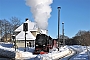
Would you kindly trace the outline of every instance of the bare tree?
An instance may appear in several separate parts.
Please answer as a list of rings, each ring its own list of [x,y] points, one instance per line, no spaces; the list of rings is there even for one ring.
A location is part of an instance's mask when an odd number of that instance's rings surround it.
[[[79,43],[82,45],[90,45],[90,31],[82,31],[80,30],[76,35],[76,36],[72,38],[74,39]]]
[[[2,20],[0,20],[0,40],[1,42],[2,34]]]
[[[9,20],[11,21],[4,19],[0,20],[0,35],[2,39],[3,37],[3,41],[8,41],[7,37],[8,38],[10,39],[9,42],[11,39],[11,35],[14,34],[14,30],[21,25],[21,24],[20,20],[16,17],[13,17]],[[1,40],[1,39],[0,38],[0,40]]]
[[[20,19],[16,17],[12,17],[11,19],[10,17],[10,21],[12,26],[12,31],[14,35],[14,30],[21,25]]]
[[[77,34],[76,35],[76,36],[80,36],[84,34],[85,33],[87,32],[85,31],[79,30]]]
[[[8,20],[4,19],[2,20],[1,21],[1,25],[0,23],[1,30],[0,28],[1,32],[1,36],[3,36],[3,39],[4,37],[7,42],[7,35],[10,31],[11,26],[10,28],[10,22]]]
[[[81,36],[83,39],[83,43],[84,41],[85,45],[90,45],[90,32],[88,31]]]

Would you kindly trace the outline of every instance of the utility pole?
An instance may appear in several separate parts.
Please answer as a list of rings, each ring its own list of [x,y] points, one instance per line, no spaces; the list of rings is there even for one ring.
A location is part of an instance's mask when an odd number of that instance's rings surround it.
[[[25,33],[25,50],[23,51],[26,51],[26,30]]]
[[[65,46],[65,42],[64,35],[64,22],[62,22],[62,33],[63,37],[62,35],[63,39],[63,46]]]
[[[13,35],[12,38],[14,43],[15,49],[16,52],[16,35]]]
[[[26,31],[28,31],[28,23],[24,23],[23,26],[23,31],[25,31],[25,50],[23,51],[26,51],[26,33],[27,35]],[[26,21],[28,20],[27,18]]]
[[[60,31],[59,33],[60,29],[60,11],[61,7],[58,7],[58,47],[61,47],[59,46],[60,42],[60,33],[59,35]],[[59,49],[58,48],[58,50],[59,50]]]
[[[17,47],[16,42],[16,34],[15,37],[15,52],[16,50],[16,45]]]

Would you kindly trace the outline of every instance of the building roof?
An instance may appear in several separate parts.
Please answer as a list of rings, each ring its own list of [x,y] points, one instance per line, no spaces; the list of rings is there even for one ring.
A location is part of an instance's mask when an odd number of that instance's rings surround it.
[[[16,40],[25,40],[25,33],[26,32],[22,31],[16,36]],[[26,40],[35,40],[35,38],[32,34],[31,32],[27,31],[26,34]]]
[[[38,27],[37,29],[36,24],[35,22],[32,22],[28,20],[25,22],[24,23],[28,23],[28,31],[31,31],[29,30],[33,31],[37,31]],[[23,24],[22,25],[18,27],[15,31],[16,32],[23,31]]]
[[[28,20],[25,22],[24,23],[28,23],[28,31],[26,33],[27,33],[26,36],[26,40],[35,40],[36,36],[35,38],[31,32],[32,31],[36,31],[37,32],[38,30],[38,29],[35,22],[32,22]],[[25,40],[25,33],[23,30],[23,24],[22,25],[18,27],[15,31],[16,32],[21,32],[16,36],[16,40]],[[47,34],[47,30],[43,30],[41,28],[39,33],[45,34]],[[37,34],[38,34],[38,33],[37,33]]]
[[[26,33],[27,33],[26,36],[26,40],[35,40],[35,38],[30,31],[37,31],[36,23],[34,22],[30,22],[32,21],[28,20],[25,22],[24,23],[28,23],[28,31]],[[16,32],[21,32],[16,36],[16,40],[25,40],[25,33],[23,30],[23,24],[22,25],[18,27],[15,31]]]

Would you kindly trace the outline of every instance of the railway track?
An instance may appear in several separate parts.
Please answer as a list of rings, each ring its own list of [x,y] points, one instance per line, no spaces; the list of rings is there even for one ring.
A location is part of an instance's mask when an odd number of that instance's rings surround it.
[[[87,54],[80,54],[80,53],[84,51],[79,51],[75,50],[75,54],[69,57],[68,60],[75,60],[73,59],[78,60],[90,60],[90,58],[87,52]],[[79,58],[78,56],[79,55]],[[87,55],[87,56],[86,57],[86,55]]]
[[[70,50],[69,54],[68,54],[57,59],[54,60],[62,60],[62,58],[66,57],[66,56],[71,54],[73,52],[69,49]]]
[[[73,53],[74,52],[70,49],[68,50],[70,50],[69,54],[66,55],[58,59],[54,59],[57,60],[63,60],[61,59]]]
[[[70,56],[67,60],[71,60],[74,56],[78,54],[78,52],[73,49],[74,50],[74,54]]]
[[[57,60],[69,60],[77,54],[77,50],[76,52],[73,48],[68,49],[70,50],[70,53],[65,56],[64,56],[61,58]]]

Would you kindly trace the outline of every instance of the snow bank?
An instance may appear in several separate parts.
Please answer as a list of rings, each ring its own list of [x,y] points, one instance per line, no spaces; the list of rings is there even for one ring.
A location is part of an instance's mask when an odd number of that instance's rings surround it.
[[[32,52],[30,52],[26,51],[26,52],[18,50],[17,48],[16,52],[14,48],[10,48],[4,47],[0,45],[0,55],[5,57],[18,59],[29,59],[37,56],[35,55],[33,55]],[[3,45],[5,46],[4,43]]]
[[[57,48],[55,51],[55,48],[53,52],[52,50],[52,52],[47,54],[39,55],[36,57],[42,60],[47,60],[58,59],[63,57],[67,55],[71,52],[66,45],[65,47],[61,47],[59,52],[58,50],[57,52]]]
[[[29,47],[31,48],[27,47],[26,50],[26,52],[24,52],[24,49],[26,48],[19,48],[17,49],[15,58],[18,59],[30,59],[36,57],[38,55],[33,55],[33,52],[35,48],[33,47]]]
[[[27,48],[27,51],[25,53],[23,49],[25,48],[23,48],[17,49],[16,52],[14,48],[12,48],[2,47],[0,44],[0,55],[11,58],[14,58],[22,60],[32,59],[41,60],[39,59],[43,60],[47,60],[58,59],[63,57],[69,54],[70,54],[71,51],[70,50],[68,47],[69,46],[60,47],[59,50],[59,52],[57,48],[53,48],[50,53],[46,54],[42,54],[41,56],[41,54],[37,55],[33,55],[31,51],[35,50],[32,48]]]
[[[18,52],[16,52],[16,56],[14,57],[17,59],[28,59],[36,57],[38,55],[34,55],[30,52],[26,52],[20,51]]]
[[[13,48],[8,48],[0,46],[0,55],[6,57],[10,58],[14,58],[15,57],[15,53]]]

